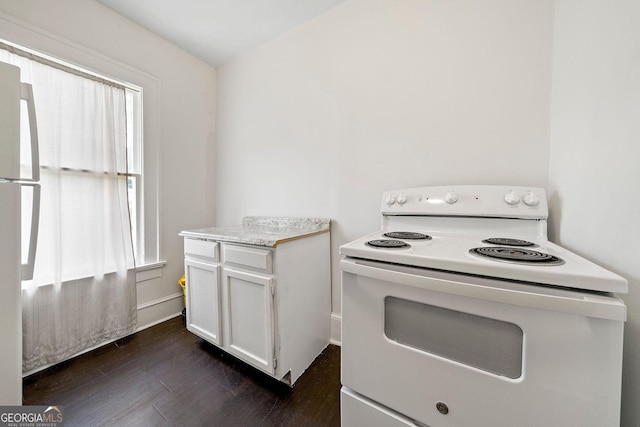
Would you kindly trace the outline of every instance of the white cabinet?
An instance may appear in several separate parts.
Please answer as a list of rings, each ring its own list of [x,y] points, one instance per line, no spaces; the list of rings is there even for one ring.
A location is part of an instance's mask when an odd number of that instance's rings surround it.
[[[288,384],[292,385],[328,343],[330,338],[330,264],[329,233],[323,233],[267,247],[223,242],[185,237],[185,261],[187,301],[187,326],[188,330],[260,370]]]
[[[226,327],[228,339],[226,347],[230,353],[261,369],[270,374],[274,374],[274,363],[276,356],[274,350],[274,330],[273,301],[275,294],[275,280],[269,277],[231,269],[225,268],[223,273],[227,307]]]
[[[187,328],[198,335],[214,344],[220,345],[221,341],[220,314],[221,316],[220,303],[220,288],[219,284],[220,270],[220,266],[204,262],[189,259],[185,259],[185,264],[186,280],[190,285],[187,290],[187,301],[186,303],[189,308],[187,311]]]
[[[217,243],[185,238],[185,276],[188,284],[187,291],[187,328],[197,335],[216,345],[221,345],[220,273],[221,268],[218,259],[217,251],[218,247]]]

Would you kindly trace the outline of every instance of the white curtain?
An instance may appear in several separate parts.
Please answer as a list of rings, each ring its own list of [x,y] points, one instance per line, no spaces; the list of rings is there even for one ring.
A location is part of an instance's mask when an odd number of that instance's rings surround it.
[[[133,331],[136,325],[136,301],[135,270],[127,196],[126,111],[125,92],[123,87],[73,74],[0,49],[0,60],[17,65],[21,68],[22,80],[33,84],[40,143],[41,181],[42,200],[34,279],[23,283],[23,371],[30,371],[41,366],[58,362],[105,341],[123,336]],[[28,220],[24,213],[30,211],[30,202],[23,200],[23,224]]]

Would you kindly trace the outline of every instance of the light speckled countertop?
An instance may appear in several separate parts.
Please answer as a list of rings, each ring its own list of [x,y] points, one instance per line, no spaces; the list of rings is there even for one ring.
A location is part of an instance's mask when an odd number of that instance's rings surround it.
[[[319,218],[260,217],[251,216],[243,218],[243,223],[240,225],[220,227],[215,227],[182,231],[179,235],[184,237],[260,246],[275,247],[280,243],[330,231],[330,220]]]

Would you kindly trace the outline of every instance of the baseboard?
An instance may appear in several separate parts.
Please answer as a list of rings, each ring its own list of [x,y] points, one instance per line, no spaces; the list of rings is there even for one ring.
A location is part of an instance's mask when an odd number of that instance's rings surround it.
[[[340,346],[341,344],[341,313],[331,313],[331,334],[330,343]]]
[[[182,293],[178,292],[155,300],[146,302],[138,305],[136,310],[141,310],[160,304],[170,301],[177,298],[181,298],[183,295]]]
[[[171,314],[167,316],[164,318],[154,321],[154,322],[143,325],[136,328],[135,332],[138,332],[156,325],[166,321],[182,315],[182,314],[183,313],[179,312],[177,313]]]
[[[136,330],[142,330],[172,318],[180,315],[184,306],[182,293],[176,293],[157,299],[143,303],[138,305],[137,310],[138,326]]]

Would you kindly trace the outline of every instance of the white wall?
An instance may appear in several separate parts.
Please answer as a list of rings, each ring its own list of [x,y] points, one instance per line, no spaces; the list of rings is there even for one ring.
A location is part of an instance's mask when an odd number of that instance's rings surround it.
[[[143,273],[145,280],[139,287],[139,305],[142,309],[140,319],[146,325],[181,310],[181,297],[177,281],[183,272],[182,240],[177,234],[183,229],[203,227],[214,222],[213,185],[212,167],[214,160],[213,132],[215,117],[215,69],[96,2],[84,0],[22,1],[0,0],[0,37],[78,65],[144,87],[145,150],[148,162],[157,163],[157,175],[149,184],[159,186],[159,202],[161,258],[167,262],[163,272]],[[155,301],[163,307],[150,307]]]
[[[382,191],[406,187],[465,183],[547,186],[553,1],[507,0],[437,0],[427,1],[349,0],[315,19],[229,63],[218,69],[218,96],[216,180],[216,225],[238,224],[244,215],[319,216],[332,218],[332,256],[333,312],[340,312],[339,245],[380,228],[379,205]]]
[[[631,291],[624,298],[628,308],[628,318],[625,329],[625,345],[623,379],[622,426],[640,426],[640,290],[640,172],[640,3],[636,0],[618,0],[611,2],[596,0],[556,0],[553,57],[553,89],[552,96],[549,188],[552,225],[549,232],[554,240],[628,279]]]

